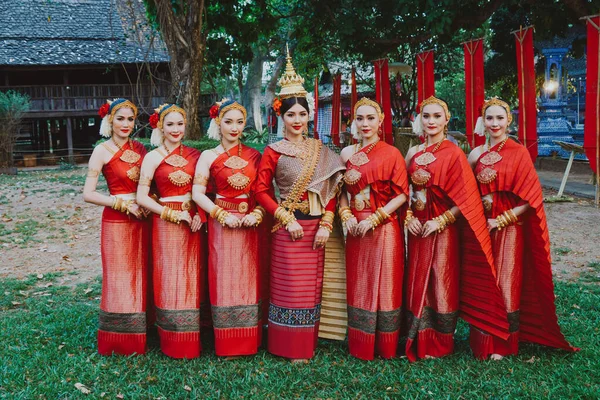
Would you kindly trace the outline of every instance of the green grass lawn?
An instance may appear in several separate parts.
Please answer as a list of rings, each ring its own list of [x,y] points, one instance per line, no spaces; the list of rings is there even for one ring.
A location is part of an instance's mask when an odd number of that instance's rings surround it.
[[[600,398],[600,309],[600,285],[556,283],[558,313],[564,333],[573,344],[582,348],[581,352],[572,354],[531,345],[522,345],[520,355],[497,362],[473,360],[468,347],[466,324],[461,324],[456,335],[456,353],[450,357],[411,364],[404,358],[366,362],[349,357],[345,343],[321,341],[315,357],[309,364],[296,365],[261,350],[256,356],[228,361],[214,356],[208,335],[205,339],[205,352],[201,358],[193,360],[173,360],[162,355],[154,342],[148,355],[128,357],[102,357],[96,353],[96,329],[101,287],[99,282],[74,288],[48,285],[56,281],[56,275],[47,275],[40,279],[32,276],[24,280],[0,279],[0,398],[22,399],[121,398],[168,399],[205,397],[216,398],[397,398],[401,397],[420,398]],[[92,392],[85,396],[75,386],[76,382],[84,385]]]

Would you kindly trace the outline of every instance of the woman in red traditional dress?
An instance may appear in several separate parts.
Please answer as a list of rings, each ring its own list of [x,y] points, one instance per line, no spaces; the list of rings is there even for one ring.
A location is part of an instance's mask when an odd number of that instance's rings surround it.
[[[453,352],[454,342],[453,338],[458,316],[477,327],[504,338],[508,337],[508,325],[501,295],[496,283],[491,245],[482,206],[478,199],[477,185],[464,153],[461,149],[446,139],[447,126],[450,116],[446,102],[432,96],[421,103],[420,109],[421,113],[414,130],[425,135],[425,143],[410,149],[406,158],[412,186],[411,207],[405,219],[408,232],[408,260],[404,281],[405,332],[407,339],[405,351],[410,362],[421,358],[442,357]]]
[[[260,156],[258,151],[242,144],[240,140],[246,123],[246,109],[237,102],[228,100],[216,104],[210,111],[212,120],[208,132],[209,137],[222,143],[215,148],[202,153],[196,168],[193,191],[193,200],[212,217],[208,222],[208,283],[215,339],[215,352],[217,356],[235,356],[256,354],[260,345],[262,335],[261,312],[261,270],[259,247],[261,238],[257,228],[264,218],[264,209],[255,204],[253,193]],[[205,193],[210,180],[215,197],[214,202]]]
[[[89,168],[82,196],[86,202],[104,206],[102,218],[101,246],[103,273],[98,336],[98,352],[103,355],[109,355],[113,353],[128,355],[146,353],[147,314],[147,277],[149,261],[148,246],[150,238],[150,226],[146,218],[145,210],[137,204],[135,192],[140,175],[140,167],[146,151],[143,145],[129,137],[134,127],[137,109],[130,101],[121,98],[106,102],[101,108],[99,114],[102,118],[100,134],[110,139],[95,148],[89,162]],[[108,185],[110,197],[96,192],[100,172],[104,175]]]
[[[483,121],[478,123],[478,133],[488,135],[488,143],[474,149],[469,156],[469,162],[475,171],[491,237],[498,283],[502,293],[508,316],[510,337],[506,341],[478,329],[472,329],[470,337],[471,345],[477,358],[501,359],[505,355],[517,354],[520,340],[568,350],[574,351],[561,333],[556,314],[552,277],[549,237],[540,183],[529,154],[525,147],[508,138],[507,129],[512,120],[509,104],[497,98],[492,98],[484,103],[482,113]]]
[[[346,162],[346,171],[344,175],[345,190],[350,196],[350,203],[347,196],[341,196],[339,213],[348,230],[346,242],[346,271],[348,315],[348,341],[350,354],[361,359],[373,360],[375,353],[386,359],[396,356],[400,330],[402,297],[402,281],[404,270],[404,229],[400,226],[398,212],[407,201],[409,195],[405,161],[398,149],[380,140],[379,134],[384,117],[379,104],[364,97],[354,107],[355,120],[352,125],[353,136],[359,143],[344,148],[341,153],[342,160]]]
[[[256,191],[256,198],[269,214],[273,214],[278,221],[273,230],[270,278],[270,298],[268,340],[268,350],[273,354],[296,360],[310,359],[316,347],[319,324],[324,262],[324,247],[333,228],[334,209],[344,167],[340,157],[317,140],[306,137],[311,110],[306,97],[307,93],[301,84],[305,81],[295,72],[288,53],[286,71],[278,83],[283,87],[273,108],[282,116],[285,139],[269,145],[265,150],[260,163]],[[281,195],[279,204],[271,197],[273,177]]]
[[[147,155],[142,165],[137,194],[139,204],[154,213],[152,243],[154,271],[154,295],[161,349],[167,355],[174,358],[190,358],[199,357],[201,350],[200,335],[200,320],[201,280],[203,268],[203,254],[200,228],[206,217],[202,211],[197,212],[191,196],[194,172],[201,152],[181,144],[185,132],[186,114],[184,110],[173,104],[166,104],[159,107],[150,118],[150,124],[154,128],[151,138],[151,144],[158,147]],[[154,178],[159,197],[158,202],[149,197],[149,187]]]

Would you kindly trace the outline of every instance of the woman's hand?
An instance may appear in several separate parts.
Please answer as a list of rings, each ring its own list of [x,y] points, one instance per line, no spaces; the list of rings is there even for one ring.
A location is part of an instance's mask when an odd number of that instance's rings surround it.
[[[293,242],[294,241],[300,239],[304,236],[303,228],[302,227],[297,221],[293,221],[285,227],[290,234],[290,236]]]
[[[419,220],[418,218],[413,218],[408,222],[407,227],[408,230],[412,235],[417,236],[421,234],[423,230],[423,226]]]
[[[202,226],[203,223],[202,223],[199,215],[197,214],[192,218],[191,227],[190,225],[191,229],[192,232],[196,232],[199,231]]]
[[[128,206],[127,208],[128,212],[136,217],[136,218],[141,219],[145,217],[144,210],[144,209],[134,202],[131,202]]]
[[[313,246],[313,250],[317,249],[324,248],[328,239],[330,235],[329,231],[325,228],[324,227],[320,227],[317,232],[314,239]]]
[[[424,225],[422,229],[422,237],[426,237],[432,234],[433,233],[437,232],[440,226],[438,222],[434,220],[428,220]]]
[[[352,236],[356,236],[356,228],[358,225],[358,221],[356,217],[352,217],[346,221],[346,227],[348,231]]]
[[[245,227],[252,227],[257,226],[257,223],[258,221],[255,215],[251,214],[246,214],[241,221],[241,224]]]
[[[232,214],[229,214],[225,219],[224,221],[226,226],[233,229],[237,228],[241,226],[241,222],[239,218]]]
[[[488,229],[491,233],[491,231],[498,228],[498,223],[496,219],[487,219],[487,225]]]
[[[184,211],[179,211],[179,220],[187,222],[189,224],[191,224],[192,220],[191,216],[187,210],[182,210]]]
[[[372,229],[372,225],[370,221],[365,219],[359,223],[358,224],[355,228],[355,236],[362,237],[360,238],[364,237],[369,230]]]

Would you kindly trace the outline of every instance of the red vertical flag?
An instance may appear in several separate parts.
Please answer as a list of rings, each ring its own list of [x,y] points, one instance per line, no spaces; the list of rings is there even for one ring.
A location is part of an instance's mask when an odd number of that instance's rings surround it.
[[[314,95],[314,109],[313,130],[314,138],[319,140],[318,125],[318,113],[319,93],[318,86],[319,82],[318,73],[315,78]]]
[[[356,72],[355,67],[352,68],[351,83],[351,92],[350,113],[350,120],[353,121],[354,117],[354,106],[358,100],[357,97],[357,89],[356,76]]]
[[[586,56],[587,62],[586,91],[586,103],[584,133],[584,148],[592,169],[596,175],[596,184],[600,186],[600,79],[600,15],[590,17],[586,17],[587,21],[587,52]],[[596,205],[599,201],[597,188],[596,197]]]
[[[483,39],[478,39],[463,43],[464,49],[465,71],[466,107],[466,134],[469,145],[473,148],[482,144],[485,142],[485,138],[474,134],[475,126],[478,118],[481,114],[481,108],[485,98],[484,71],[484,62]]]
[[[533,27],[526,27],[513,32],[515,36],[517,59],[519,100],[519,126],[518,133],[519,139],[524,145],[528,151],[534,163],[538,155],[537,132],[537,117],[534,60],[533,35]]]
[[[331,135],[333,142],[336,146],[340,146],[340,140],[339,133],[340,135],[341,112],[341,74],[337,73],[333,79],[333,85],[332,108],[332,116]]]
[[[382,138],[386,143],[393,144],[392,117],[390,91],[390,85],[388,63],[388,59],[380,59],[374,61],[376,92],[376,101],[382,106],[382,110],[385,116],[382,128],[383,137]]]
[[[423,100],[435,95],[434,61],[434,52],[431,50],[417,54],[417,68],[418,90],[418,100],[417,107],[419,107]]]

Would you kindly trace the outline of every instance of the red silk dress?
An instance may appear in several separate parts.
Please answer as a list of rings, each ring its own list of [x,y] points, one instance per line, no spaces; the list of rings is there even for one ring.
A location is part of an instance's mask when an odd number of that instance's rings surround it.
[[[482,154],[478,160],[475,169],[487,219],[493,219],[508,210],[527,203],[532,207],[519,217],[519,222],[503,229],[492,231],[491,236],[498,283],[502,293],[508,316],[510,336],[506,341],[477,329],[472,329],[470,336],[471,346],[476,356],[483,359],[492,354],[508,355],[517,354],[520,340],[572,351],[576,350],[565,339],[558,324],[555,307],[551,265],[549,236],[543,202],[541,186],[530,157],[525,147],[509,139],[498,153],[499,144]],[[488,180],[494,175],[492,182]]]
[[[201,351],[200,334],[200,307],[204,258],[202,246],[202,231],[192,233],[189,225],[184,222],[177,224],[163,220],[155,213],[153,224],[154,297],[156,306],[157,322],[161,348],[164,354],[174,358],[191,358],[198,357]],[[155,172],[154,177],[158,193],[161,198],[191,194],[196,164],[200,154],[197,150],[182,145],[181,156],[179,147],[162,160]],[[176,210],[187,209],[192,217],[196,214],[196,208],[192,200],[185,202],[169,202],[161,204]],[[201,220],[206,221],[206,215],[200,211]]]
[[[319,326],[325,252],[323,248],[313,250],[313,242],[319,227],[321,215],[313,216],[296,211],[295,215],[304,232],[304,237],[293,242],[285,227],[281,227],[273,234],[272,241],[270,272],[270,298],[268,326],[268,351],[276,355],[293,359],[305,359],[312,358],[316,349]],[[259,167],[256,191],[256,199],[266,210],[269,214],[274,214],[279,204],[272,198],[273,177],[280,190],[289,187],[301,169],[292,168],[305,158],[305,153],[301,152],[295,153],[292,145],[286,139],[268,146],[263,153]],[[318,163],[307,190],[301,194],[300,201],[308,200],[308,190],[317,193],[321,206],[330,211],[334,211],[336,206],[336,196],[344,167],[340,157],[314,139],[307,139],[307,143],[317,145],[319,149]]]
[[[212,218],[208,222],[208,282],[215,340],[215,352],[217,356],[231,356],[255,354],[260,346],[262,334],[261,307],[261,281],[265,269],[261,262],[260,245],[266,232],[262,228],[266,225],[265,221],[257,228],[239,228],[233,229],[223,226],[216,220]],[[254,209],[253,188],[261,155],[257,150],[241,145],[241,154],[237,153],[238,147],[231,149],[229,153],[222,153],[214,160],[210,168],[211,187],[218,196],[215,200],[216,204],[241,219]],[[233,177],[241,177],[240,173],[248,178],[246,186],[240,189]],[[237,197],[245,194],[249,198]],[[229,180],[239,188],[235,189]]]
[[[438,216],[456,205],[461,213],[456,222],[440,233],[435,233],[423,238],[409,233],[408,242],[408,260],[404,281],[404,293],[405,321],[403,330],[407,338],[405,352],[410,362],[428,356],[439,357],[453,353],[454,344],[453,336],[459,315],[470,324],[504,338],[508,338],[508,325],[503,300],[497,286],[490,239],[475,179],[463,151],[449,141],[444,141],[435,153],[431,153],[436,144],[417,152],[410,161],[409,170],[413,191],[411,205],[414,215],[422,224]],[[426,157],[420,158],[426,152],[433,155],[434,161]]]
[[[386,359],[396,355],[400,332],[402,297],[402,281],[404,270],[404,229],[400,226],[398,213],[404,214],[407,207],[402,207],[381,225],[370,231],[362,238],[348,235],[346,241],[346,262],[348,317],[348,341],[350,354],[361,359],[373,360],[375,353]],[[351,195],[351,210],[360,223],[379,208],[384,206],[392,199],[402,194],[409,195],[405,161],[398,149],[380,140],[367,155],[369,162],[362,164],[367,159],[357,153],[365,153],[366,149],[362,149],[349,159],[346,165],[348,175],[353,169],[361,172],[360,180],[353,184],[345,184],[346,191]],[[354,198],[369,185],[369,207],[361,208],[365,204],[360,202],[357,210]]]
[[[133,216],[105,207],[102,215],[101,248],[103,272],[98,337],[98,352],[103,355],[118,354],[130,355],[135,353],[143,355],[146,351],[146,333],[151,317],[146,314],[149,310],[151,301],[148,297],[148,270],[150,266],[149,247],[151,230],[149,220],[140,220]],[[116,152],[108,163],[103,166],[102,172],[106,180],[110,195],[135,194],[142,160],[146,153],[144,146],[137,141],[129,141],[122,149]]]

